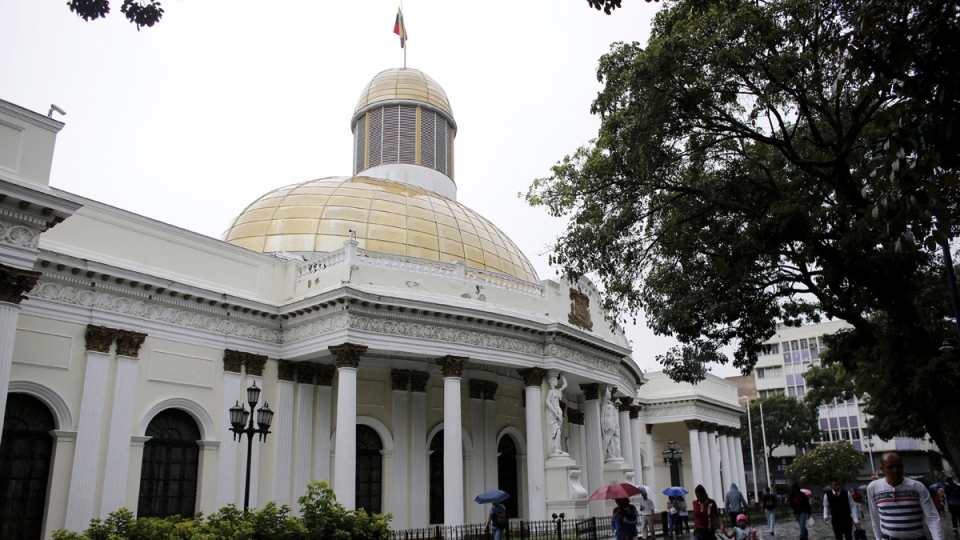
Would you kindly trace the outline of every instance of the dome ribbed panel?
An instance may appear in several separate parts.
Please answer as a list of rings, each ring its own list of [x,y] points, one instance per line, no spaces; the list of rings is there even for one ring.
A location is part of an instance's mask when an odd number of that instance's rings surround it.
[[[452,108],[445,93],[438,83],[417,69],[393,68],[382,72],[375,76],[362,92],[355,108],[355,113],[372,105],[400,100],[421,102],[436,108],[453,117]]]
[[[328,252],[340,249],[354,230],[360,248],[391,254],[416,257],[450,263],[461,260],[471,267],[484,269],[535,282],[539,280],[530,262],[510,239],[494,225],[472,210],[450,199],[410,185],[358,176],[349,179],[327,178],[278,189],[261,197],[236,218],[222,237],[228,242],[260,252]]]

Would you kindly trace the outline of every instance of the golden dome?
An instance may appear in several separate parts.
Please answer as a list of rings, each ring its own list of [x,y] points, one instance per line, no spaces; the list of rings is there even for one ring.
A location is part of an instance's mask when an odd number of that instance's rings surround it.
[[[468,266],[489,270],[534,282],[540,281],[530,262],[510,239],[493,224],[472,210],[450,199],[415,186],[361,176],[324,178],[277,189],[259,198],[237,217],[221,239],[258,252],[330,252],[341,249],[353,230],[361,249],[452,263],[462,259]]]
[[[374,77],[362,92],[355,109],[355,114],[367,107],[379,103],[397,100],[405,100],[421,102],[432,106],[445,113],[452,118],[453,114],[449,101],[444,91],[437,82],[419,70],[403,68],[393,68],[381,72]]]

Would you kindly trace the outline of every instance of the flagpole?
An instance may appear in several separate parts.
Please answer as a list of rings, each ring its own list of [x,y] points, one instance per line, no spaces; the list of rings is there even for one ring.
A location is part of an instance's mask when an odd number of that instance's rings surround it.
[[[406,40],[406,35],[405,26],[404,27],[404,40],[403,55],[404,59],[403,68],[406,69],[407,65],[407,51],[405,46]],[[402,6],[403,8],[402,0],[400,0],[400,7],[402,13]],[[404,25],[405,25],[405,21],[404,20]]]

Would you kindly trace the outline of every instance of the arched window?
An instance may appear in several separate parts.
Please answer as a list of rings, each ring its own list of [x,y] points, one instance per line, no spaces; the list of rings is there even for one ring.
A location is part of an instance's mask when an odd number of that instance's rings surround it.
[[[365,425],[356,425],[357,468],[356,475],[356,507],[365,509],[369,513],[382,513],[382,453],[383,445],[380,437],[375,430]]]
[[[157,414],[147,427],[146,433],[151,439],[145,443],[142,463],[138,509],[138,517],[164,517],[178,514],[191,517],[195,513],[197,488],[200,431],[194,419],[181,409],[168,409]]]
[[[429,465],[429,522],[432,524],[440,524],[444,523],[444,506],[443,449],[444,445],[443,434],[443,430],[439,430],[435,435],[430,444]]]
[[[26,394],[10,393],[7,397],[0,448],[0,538],[40,538],[42,534],[44,512],[53,441],[48,432],[55,429],[54,418],[48,408],[39,400]]]
[[[519,517],[519,487],[518,483],[519,471],[516,446],[511,436],[507,435],[500,439],[497,450],[498,454],[497,462],[498,468],[498,489],[506,492],[512,496],[503,502],[509,517]]]

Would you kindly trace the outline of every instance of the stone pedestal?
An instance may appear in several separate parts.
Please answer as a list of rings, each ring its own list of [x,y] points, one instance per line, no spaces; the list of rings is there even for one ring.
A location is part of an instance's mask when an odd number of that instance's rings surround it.
[[[574,460],[566,456],[554,456],[547,460],[544,464],[546,492],[546,512],[548,517],[554,514],[564,513],[569,519],[588,515],[587,497],[590,495],[581,483],[581,470]]]
[[[613,483],[628,482],[636,485],[635,478],[635,472],[633,468],[629,466],[623,458],[617,458],[619,459],[609,460],[603,465],[603,472],[604,486]]]

